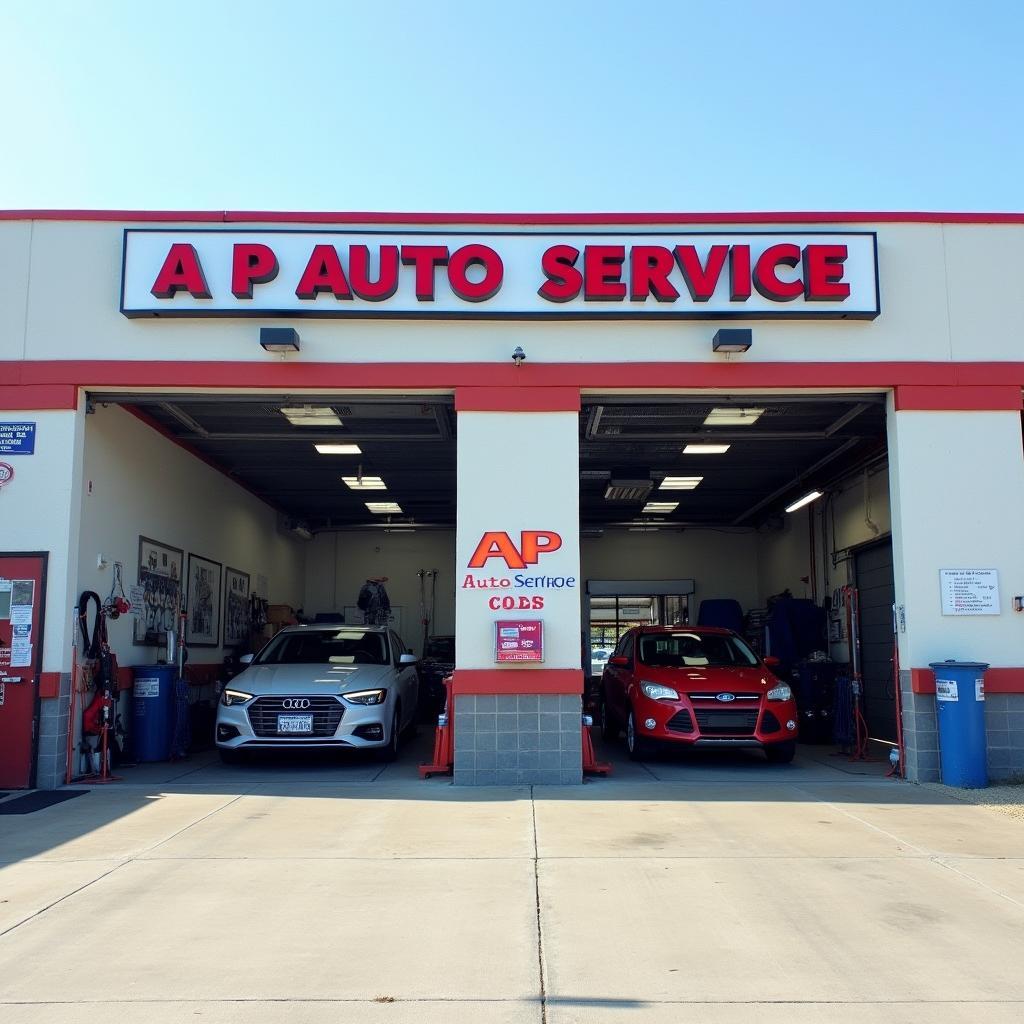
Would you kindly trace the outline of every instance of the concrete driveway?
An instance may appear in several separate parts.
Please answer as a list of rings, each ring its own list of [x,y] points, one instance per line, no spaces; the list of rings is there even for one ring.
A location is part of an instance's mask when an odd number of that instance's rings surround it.
[[[270,762],[228,769],[207,759],[128,772],[125,781],[27,816],[0,816],[0,1017],[8,1024],[34,1022],[148,1024],[194,1020],[221,1022],[529,1024],[739,1024],[1020,1022],[1024,1009],[1024,822],[926,789],[881,779],[877,771],[808,751],[792,767],[771,767],[755,756],[621,766],[615,777],[576,788],[457,790],[445,779],[418,782],[413,770],[422,748],[386,770],[370,763]]]

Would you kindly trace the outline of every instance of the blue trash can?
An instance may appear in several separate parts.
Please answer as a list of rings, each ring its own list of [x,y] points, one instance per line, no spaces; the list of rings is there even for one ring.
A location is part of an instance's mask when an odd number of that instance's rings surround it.
[[[170,759],[173,724],[173,692],[176,669],[174,665],[157,665],[136,668],[134,672],[133,713],[133,742],[135,755],[138,762],[164,761]]]
[[[929,664],[935,674],[937,715],[940,752],[941,778],[944,784],[965,788],[982,788],[988,786],[987,751],[984,710],[984,672],[989,667],[986,663],[950,661]]]

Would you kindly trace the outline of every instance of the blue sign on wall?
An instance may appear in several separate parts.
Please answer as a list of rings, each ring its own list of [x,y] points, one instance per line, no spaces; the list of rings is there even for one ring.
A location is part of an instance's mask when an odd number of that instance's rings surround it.
[[[20,422],[0,422],[0,455],[34,455],[36,423]]]

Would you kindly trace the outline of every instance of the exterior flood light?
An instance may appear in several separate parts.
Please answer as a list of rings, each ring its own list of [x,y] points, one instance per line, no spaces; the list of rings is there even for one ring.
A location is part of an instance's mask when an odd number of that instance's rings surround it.
[[[342,421],[333,408],[325,406],[308,406],[281,407],[279,411],[294,426],[312,427],[329,426],[342,426]]]
[[[268,352],[282,354],[300,351],[300,342],[298,332],[293,328],[260,328],[260,345]]]
[[[717,331],[713,337],[712,342],[713,351],[723,353],[746,352],[752,347],[752,329],[723,328]]]
[[[824,493],[816,490],[810,492],[797,500],[785,508],[785,513],[791,513],[805,506],[822,497]]]
[[[705,426],[752,426],[766,410],[762,408],[714,407],[703,421]]]

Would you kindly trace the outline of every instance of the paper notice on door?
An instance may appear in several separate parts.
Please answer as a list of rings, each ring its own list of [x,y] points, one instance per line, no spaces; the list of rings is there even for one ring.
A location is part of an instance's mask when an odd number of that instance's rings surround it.
[[[31,606],[34,602],[34,596],[35,580],[12,580],[12,598],[11,602],[12,606]]]
[[[21,640],[30,641],[32,628],[31,623],[27,624],[15,624],[12,628],[12,635],[15,640]]]
[[[14,639],[11,645],[11,659],[10,664],[12,668],[23,667],[27,667],[31,665],[32,657],[32,643]]]
[[[31,625],[33,608],[30,604],[26,606],[12,606],[10,610],[10,619],[12,626],[18,626]]]
[[[9,579],[0,578],[0,593],[12,591],[13,587],[13,581]]]

